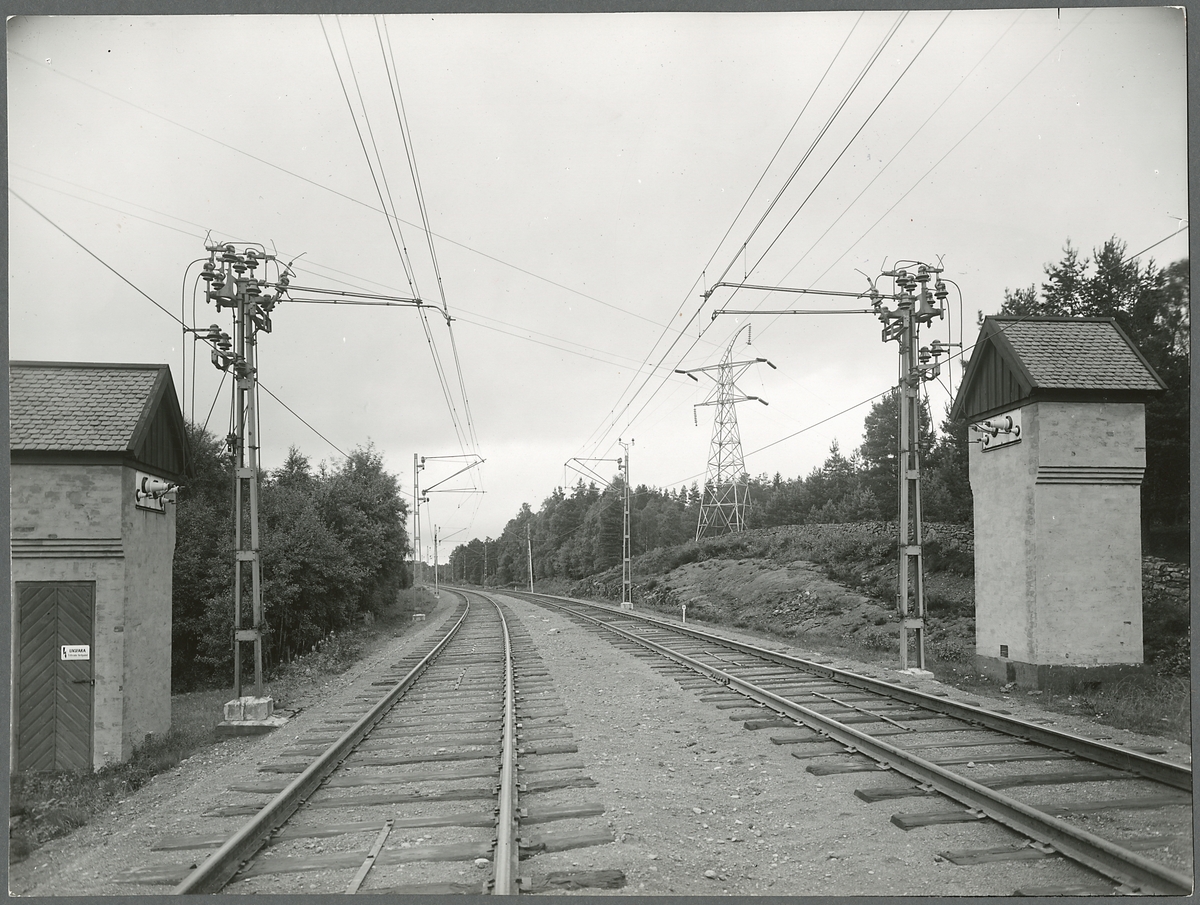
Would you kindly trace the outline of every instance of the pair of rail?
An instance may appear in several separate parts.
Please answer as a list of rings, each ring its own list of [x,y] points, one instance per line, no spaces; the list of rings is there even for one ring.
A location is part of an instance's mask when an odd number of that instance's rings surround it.
[[[349,728],[284,789],[173,890],[173,894],[209,893],[220,891],[256,854],[343,762],[451,643],[471,613],[469,598],[463,613],[433,648],[362,717]],[[511,895],[517,891],[519,851],[516,838],[518,822],[516,769],[515,680],[511,642],[504,614],[496,602],[484,597],[497,608],[503,629],[505,657],[505,691],[499,786],[497,836],[494,851],[492,892]],[[367,875],[386,838],[386,826],[350,884],[348,892],[356,891]]]
[[[569,611],[623,638],[717,681],[774,711],[876,761],[882,767],[891,769],[1045,846],[1114,880],[1122,890],[1183,896],[1192,892],[1192,878],[916,755],[728,672],[619,626],[614,622],[631,620],[747,654],[775,664],[810,672],[950,717],[1115,768],[1192,794],[1191,768],[989,711],[975,706],[925,694],[906,687],[775,652],[657,618],[595,604],[584,605],[605,611],[606,620],[580,612],[581,601],[542,595],[521,594],[525,598]]]

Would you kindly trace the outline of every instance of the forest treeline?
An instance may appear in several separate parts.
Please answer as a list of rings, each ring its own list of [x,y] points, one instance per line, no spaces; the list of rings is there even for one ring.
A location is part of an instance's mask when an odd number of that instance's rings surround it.
[[[622,562],[624,484],[618,475],[604,488],[580,480],[569,491],[558,486],[536,512],[526,503],[497,539],[475,539],[454,549],[443,573],[446,579],[486,585],[526,584],[530,549],[535,580],[546,578],[582,579]],[[804,477],[784,478],[781,474],[747,477],[751,505],[746,514],[746,528],[813,523],[839,523],[894,518],[898,399],[894,392],[876,401],[866,419],[864,442],[848,458],[834,441],[825,462]],[[933,432],[927,406],[922,405],[921,434],[924,518],[932,521],[965,522],[971,515],[964,448],[957,440],[967,427],[944,422],[940,436]],[[703,488],[695,483],[668,490],[637,484],[631,490],[630,538],[632,556],[695,539]]]
[[[390,605],[410,580],[407,562],[411,550],[406,529],[407,507],[396,478],[384,470],[381,455],[370,445],[353,450],[341,464],[313,466],[295,447],[278,470],[264,472],[260,479],[261,589],[267,631],[264,637],[264,665],[267,670],[308,650],[322,638]],[[188,425],[193,474],[179,492],[173,577],[172,684],[176,692],[233,682],[233,541],[232,464],[224,443],[199,426]],[[243,604],[243,628],[252,624],[249,605]],[[243,666],[252,659],[244,647]]]
[[[1189,264],[1185,258],[1165,268],[1128,258],[1126,244],[1114,237],[1085,259],[1067,242],[1061,261],[1045,265],[1042,285],[1006,291],[1001,315],[1113,317],[1168,386],[1146,406],[1147,463],[1142,494],[1143,551],[1170,557],[1186,556],[1189,536],[1189,407],[1190,401]],[[570,488],[558,487],[535,512],[527,502],[497,538],[475,539],[454,549],[443,572],[447,579],[492,585],[527,583],[531,550],[533,577],[579,579],[620,564],[623,538],[623,486],[619,475],[605,489],[581,480]],[[877,401],[866,416],[862,443],[847,457],[834,442],[824,463],[803,477],[747,476],[750,505],[745,518],[747,527],[896,519],[898,506],[897,447],[897,396],[895,391]],[[968,424],[943,418],[936,434],[926,405],[921,413],[922,503],[924,520],[969,524],[973,514],[967,467]],[[631,554],[694,540],[703,489],[695,484],[667,490],[638,484],[631,492]]]

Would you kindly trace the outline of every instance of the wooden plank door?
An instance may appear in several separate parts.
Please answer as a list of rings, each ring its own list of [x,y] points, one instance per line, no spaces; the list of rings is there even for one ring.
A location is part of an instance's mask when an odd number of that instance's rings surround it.
[[[17,770],[25,772],[62,771],[92,771],[92,743],[94,638],[93,631],[95,585],[91,583],[52,583],[19,583],[18,645]],[[80,657],[86,645],[86,659]]]

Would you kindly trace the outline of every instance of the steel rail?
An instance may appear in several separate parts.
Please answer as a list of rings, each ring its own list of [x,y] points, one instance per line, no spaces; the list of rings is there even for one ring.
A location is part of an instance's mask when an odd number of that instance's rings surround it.
[[[1076,827],[902,749],[846,725],[713,666],[701,662],[634,633],[585,614],[578,614],[610,631],[738,691],[756,701],[874,759],[882,765],[983,814],[1021,834],[1053,848],[1057,852],[1112,879],[1129,890],[1171,895],[1189,895],[1194,887],[1192,878]]]
[[[497,608],[502,623],[505,653],[505,682],[504,711],[496,844],[494,853],[492,893],[499,895],[516,895],[519,891],[519,847],[516,840],[517,823],[516,740],[515,711],[515,682],[511,640],[504,614],[496,600],[483,596]]]
[[[457,622],[432,650],[374,706],[316,759],[284,789],[172,891],[172,895],[218,892],[291,816],[342,762],[453,639],[470,613],[470,605],[464,594],[466,608]]]
[[[711,642],[785,666],[800,668],[864,690],[885,695],[899,701],[941,713],[952,718],[969,722],[1050,748],[1068,753],[1191,793],[1192,789],[1192,772],[1190,767],[1059,730],[1008,717],[962,702],[931,695],[881,679],[875,679],[823,664],[791,656],[655,617],[618,610],[604,605],[551,595],[540,596],[593,607],[624,618],[632,618],[702,640]]]

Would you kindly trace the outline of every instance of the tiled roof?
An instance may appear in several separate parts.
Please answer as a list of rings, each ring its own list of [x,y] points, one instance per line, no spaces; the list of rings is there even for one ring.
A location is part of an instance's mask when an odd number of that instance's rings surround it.
[[[1041,389],[1081,389],[1155,391],[1162,388],[1161,382],[1115,324],[1107,319],[989,317],[995,323],[1033,379],[1035,387]]]
[[[102,452],[122,452],[128,450],[153,387],[166,365],[34,362],[10,362],[10,449],[15,450]]]

